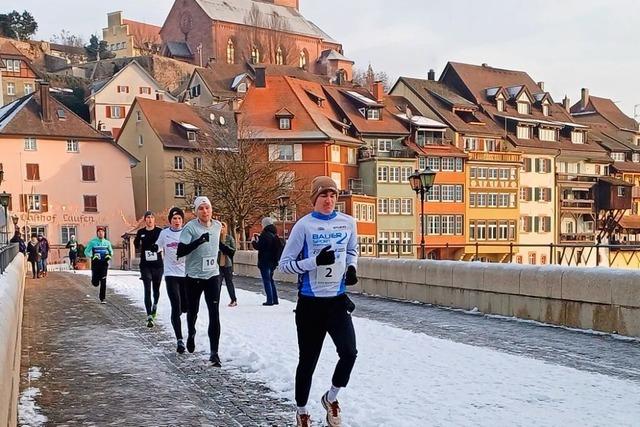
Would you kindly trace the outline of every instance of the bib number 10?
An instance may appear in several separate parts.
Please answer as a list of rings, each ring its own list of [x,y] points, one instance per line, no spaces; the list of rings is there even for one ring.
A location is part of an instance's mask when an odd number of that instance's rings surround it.
[[[203,272],[204,271],[214,271],[216,268],[216,261],[214,257],[209,257],[211,258],[203,258],[202,265]]]

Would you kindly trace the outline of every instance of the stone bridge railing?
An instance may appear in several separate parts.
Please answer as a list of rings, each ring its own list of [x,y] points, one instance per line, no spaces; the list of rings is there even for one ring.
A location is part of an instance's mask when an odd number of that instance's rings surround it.
[[[533,320],[551,324],[640,337],[640,275],[637,271],[608,268],[584,268],[553,266],[536,266],[471,262],[383,259],[360,258],[358,270],[359,284],[349,290],[377,296],[425,303],[468,310],[476,309],[483,313]],[[256,266],[257,252],[238,251],[234,259],[236,272],[242,276],[260,277]],[[295,282],[295,277],[277,274],[276,279],[291,282]]]

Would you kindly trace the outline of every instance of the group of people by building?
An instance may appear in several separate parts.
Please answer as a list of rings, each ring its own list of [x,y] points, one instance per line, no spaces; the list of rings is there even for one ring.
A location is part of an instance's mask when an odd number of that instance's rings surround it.
[[[258,252],[258,264],[266,296],[265,307],[279,304],[274,276],[275,271],[298,275],[298,300],[294,312],[298,340],[299,360],[295,375],[296,425],[302,427],[312,426],[307,406],[313,375],[327,334],[333,339],[339,357],[330,385],[320,400],[326,411],[326,421],[329,426],[341,426],[341,412],[337,397],[340,389],[347,386],[357,356],[356,336],[351,316],[355,306],[346,293],[347,287],[357,283],[357,235],[355,219],[335,210],[338,193],[337,185],[330,177],[322,176],[313,180],[310,198],[314,210],[296,222],[286,242],[279,237],[273,220],[269,217],[262,219],[262,232],[253,236],[251,243]],[[230,298],[230,308],[238,305],[233,280],[233,260],[236,249],[236,243],[226,224],[213,218],[212,204],[207,197],[201,196],[195,199],[193,207],[195,218],[185,224],[185,213],[176,206],[168,212],[169,227],[162,229],[156,226],[154,213],[148,210],[144,215],[144,225],[136,234],[134,244],[140,255],[140,278],[143,283],[147,327],[154,327],[163,276],[171,308],[171,323],[176,339],[178,353],[194,353],[196,346],[196,324],[202,295],[206,303],[208,312],[209,360],[214,367],[220,367],[219,345],[221,330],[219,310],[222,281],[226,283]],[[105,235],[105,227],[98,227],[95,237],[84,247],[84,255],[91,259],[92,285],[99,288],[100,303],[105,303],[109,262],[113,256],[113,247]],[[32,266],[34,278],[45,275],[48,244],[43,236],[34,236],[25,247]],[[67,246],[74,254],[72,263],[77,258],[79,246],[74,237]],[[185,343],[180,315],[187,313],[187,338]]]

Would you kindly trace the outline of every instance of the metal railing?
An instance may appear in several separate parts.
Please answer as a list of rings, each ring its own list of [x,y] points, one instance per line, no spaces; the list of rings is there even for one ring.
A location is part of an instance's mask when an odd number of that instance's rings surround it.
[[[15,258],[19,251],[19,244],[11,244],[1,247],[0,248],[0,274],[3,274],[6,269],[9,265]]]

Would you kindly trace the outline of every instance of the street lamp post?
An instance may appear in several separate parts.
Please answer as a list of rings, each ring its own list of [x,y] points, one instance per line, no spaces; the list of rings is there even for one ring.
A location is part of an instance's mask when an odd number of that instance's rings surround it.
[[[6,193],[6,191],[3,191],[0,195],[0,205],[3,207],[5,219],[4,228],[5,239],[4,243],[8,243],[9,242],[8,231],[8,208],[10,201],[10,194]]]
[[[276,199],[278,207],[279,207],[280,211],[280,218],[283,224],[283,237],[286,243],[286,211],[289,203],[290,197],[287,195],[281,195]]]
[[[426,255],[425,250],[425,228],[424,205],[425,196],[430,190],[432,188],[436,173],[429,168],[422,171],[415,170],[414,174],[409,177],[410,184],[412,188],[420,198],[421,206],[421,240],[420,247],[421,253],[420,258],[424,259]]]
[[[11,218],[14,226],[14,233],[18,231],[19,231],[18,225],[19,219],[18,215],[14,213]]]

